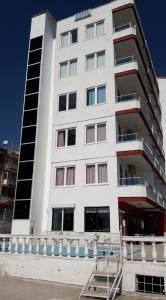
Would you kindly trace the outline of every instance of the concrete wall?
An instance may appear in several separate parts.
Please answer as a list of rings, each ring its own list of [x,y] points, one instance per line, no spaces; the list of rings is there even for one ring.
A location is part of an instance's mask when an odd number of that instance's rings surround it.
[[[47,257],[19,256],[15,255],[11,256],[7,255],[0,255],[0,274],[5,275],[40,280],[44,280],[63,283],[80,285],[84,285],[87,281],[95,265],[95,261],[93,259],[65,258]],[[140,275],[159,276],[163,276],[165,279],[165,291],[166,289],[166,269],[165,264],[160,263],[144,262],[125,262],[123,269],[123,278],[122,285],[123,293],[128,292],[134,292],[136,288],[135,279],[136,274]],[[106,268],[106,264],[104,264],[102,269]],[[112,267],[115,268],[114,264]]]

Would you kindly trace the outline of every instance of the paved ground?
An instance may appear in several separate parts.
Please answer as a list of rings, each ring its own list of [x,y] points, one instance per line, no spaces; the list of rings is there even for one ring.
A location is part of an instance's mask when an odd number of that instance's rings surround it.
[[[0,278],[0,300],[78,300],[79,298],[80,291],[80,287],[74,286],[68,286],[66,285],[43,282],[38,282],[9,278]],[[137,297],[121,296],[116,300],[143,300],[143,296]]]

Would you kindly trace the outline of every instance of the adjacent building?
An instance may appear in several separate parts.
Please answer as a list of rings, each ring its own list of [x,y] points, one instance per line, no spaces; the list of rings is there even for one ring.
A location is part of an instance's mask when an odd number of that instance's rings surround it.
[[[15,192],[16,182],[17,171],[18,159],[18,150],[0,148],[0,233],[10,233],[11,231],[12,220],[13,212],[13,208]]]
[[[32,17],[28,56],[21,138],[21,146],[15,203],[14,217],[12,227],[12,234],[39,234],[64,231],[69,232],[94,232],[119,234],[120,227],[126,235],[144,234],[161,235],[166,234],[166,197],[165,156],[163,148],[162,107],[159,99],[160,95],[160,90],[136,7],[133,0],[117,0],[95,8],[87,10],[65,19],[56,22],[47,10]]]

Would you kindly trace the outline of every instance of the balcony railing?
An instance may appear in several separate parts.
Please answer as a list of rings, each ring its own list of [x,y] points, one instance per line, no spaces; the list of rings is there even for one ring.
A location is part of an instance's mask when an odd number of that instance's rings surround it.
[[[137,27],[130,22],[128,23],[117,26],[114,27],[114,32],[118,32],[129,28],[133,28]]]
[[[145,181],[143,177],[130,177],[126,178],[119,178],[118,182],[119,186],[124,186],[139,185],[144,185],[145,183]]]
[[[116,59],[115,62],[115,66],[117,66],[125,64],[132,62],[137,62],[137,58],[133,55],[134,56],[130,56]]]
[[[8,196],[0,195],[0,201],[14,201],[14,197]]]
[[[116,100],[118,103],[121,102],[132,101],[136,100],[140,100],[139,96],[135,93],[131,93],[129,94],[128,94],[117,96]]]
[[[144,134],[138,133],[130,133],[132,134],[128,134],[118,135],[117,138],[117,142],[121,143],[123,142],[138,141],[142,141],[144,140],[143,135]]]

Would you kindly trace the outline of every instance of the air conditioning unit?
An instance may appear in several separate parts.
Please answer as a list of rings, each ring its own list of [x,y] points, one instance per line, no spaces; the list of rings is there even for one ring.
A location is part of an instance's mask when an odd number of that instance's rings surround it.
[[[130,175],[132,175],[136,174],[136,166],[134,164],[130,164],[129,166],[128,164],[128,170]]]

